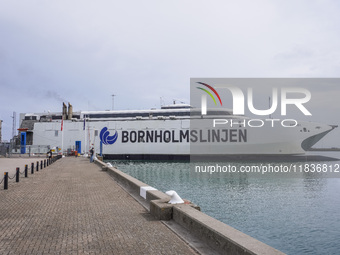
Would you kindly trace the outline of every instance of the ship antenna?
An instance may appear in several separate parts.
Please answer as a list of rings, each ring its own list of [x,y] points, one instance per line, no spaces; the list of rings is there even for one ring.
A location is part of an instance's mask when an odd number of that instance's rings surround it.
[[[114,97],[117,95],[113,94],[111,95],[112,97],[112,110],[114,110]]]
[[[164,101],[162,95],[160,98],[160,106],[161,108],[164,104]]]
[[[180,103],[181,104],[185,104],[185,102],[180,100],[181,99],[173,99],[173,104],[176,104],[176,101]]]
[[[269,95],[269,110],[271,107],[271,97]],[[270,113],[269,115],[269,119],[273,118],[272,117]]]

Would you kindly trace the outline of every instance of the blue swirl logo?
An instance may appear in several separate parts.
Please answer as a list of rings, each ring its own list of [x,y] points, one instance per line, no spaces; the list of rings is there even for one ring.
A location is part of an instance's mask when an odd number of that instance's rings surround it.
[[[107,145],[111,145],[116,142],[116,141],[118,137],[118,133],[117,130],[113,136],[109,136],[110,134],[110,132],[109,132],[107,127],[105,127],[101,130],[100,135],[100,139],[103,144]]]

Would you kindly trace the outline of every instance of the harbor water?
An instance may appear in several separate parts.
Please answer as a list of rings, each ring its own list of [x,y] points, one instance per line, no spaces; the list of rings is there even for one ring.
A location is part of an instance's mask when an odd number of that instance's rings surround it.
[[[238,173],[223,175],[217,177],[207,177],[193,176],[190,171],[190,164],[182,162],[119,161],[109,161],[118,169],[162,191],[174,190],[183,198],[187,199],[200,206],[203,212],[257,239],[279,250],[288,254],[339,254],[340,248],[339,236],[340,232],[340,178],[324,178],[317,175],[304,175],[296,177],[264,178]],[[339,161],[323,162],[330,165],[339,164]],[[242,166],[243,162],[233,162],[233,165]],[[265,164],[269,162],[258,162],[255,164]]]

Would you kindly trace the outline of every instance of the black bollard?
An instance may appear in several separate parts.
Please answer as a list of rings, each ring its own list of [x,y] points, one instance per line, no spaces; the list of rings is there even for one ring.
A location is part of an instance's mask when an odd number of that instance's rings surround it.
[[[16,182],[19,182],[20,170],[20,169],[18,166],[16,169]]]
[[[29,177],[28,176],[28,165],[25,165],[25,178]]]
[[[37,171],[39,171],[39,161],[37,161],[36,170]]]
[[[49,165],[49,159],[47,159],[47,168]]]
[[[31,174],[34,174],[34,163],[31,163]]]
[[[4,189],[7,190],[8,188],[8,172],[5,172],[4,175]]]
[[[46,160],[44,160],[44,168],[46,168]]]
[[[43,161],[41,159],[40,165],[40,169],[44,168],[43,167]]]

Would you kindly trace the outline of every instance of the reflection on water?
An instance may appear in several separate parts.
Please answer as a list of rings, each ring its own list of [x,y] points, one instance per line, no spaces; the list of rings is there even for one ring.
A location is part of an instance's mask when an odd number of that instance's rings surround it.
[[[233,173],[225,175],[221,178],[214,178],[203,176],[192,176],[189,163],[167,162],[144,162],[115,161],[111,163],[124,172],[164,192],[168,190],[176,190],[182,198],[186,198],[199,205],[203,212],[235,228],[288,254],[338,254],[340,247],[338,240],[340,225],[340,178],[319,178],[309,174],[304,174],[299,178],[262,178],[244,173]]]

